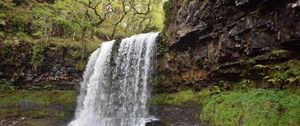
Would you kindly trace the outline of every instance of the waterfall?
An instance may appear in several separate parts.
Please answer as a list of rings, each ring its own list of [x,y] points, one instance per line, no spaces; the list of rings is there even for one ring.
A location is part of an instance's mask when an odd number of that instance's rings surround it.
[[[159,33],[148,33],[146,34],[140,34],[124,39],[119,43],[115,41],[104,42],[98,49],[91,54],[85,70],[81,84],[80,94],[78,98],[78,104],[76,109],[75,118],[72,122],[69,123],[69,126],[145,126],[145,124],[150,118],[147,111],[147,100],[149,96],[149,90],[147,86],[152,72],[152,64],[155,53],[155,40]]]

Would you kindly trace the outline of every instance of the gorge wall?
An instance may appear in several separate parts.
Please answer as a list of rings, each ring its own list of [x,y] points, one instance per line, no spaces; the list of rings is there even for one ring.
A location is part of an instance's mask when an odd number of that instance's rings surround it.
[[[200,89],[200,88],[214,83],[219,81],[223,78],[240,78],[247,64],[253,60],[260,63],[273,62],[278,62],[287,60],[298,57],[296,53],[300,51],[300,1],[292,0],[170,0],[163,5],[166,13],[165,27],[160,41],[158,47],[159,51],[157,65],[157,74],[154,85],[158,87],[158,92],[169,91],[177,91],[186,88]],[[288,51],[280,51],[283,49]]]
[[[75,48],[64,46],[50,44],[50,45],[35,44],[26,42],[22,42],[14,44],[8,44],[0,41],[0,81],[5,81],[13,84],[17,86],[33,88],[34,87],[40,88],[61,89],[68,89],[73,88],[77,86],[81,80],[82,72],[85,66],[85,63],[89,54],[84,52],[81,48]]]
[[[217,82],[225,78],[241,78],[247,64],[253,60],[258,63],[279,62],[295,58],[299,58],[300,42],[300,2],[296,0],[170,0],[163,5],[166,13],[165,27],[158,43],[157,68],[156,75],[153,83],[159,92],[168,91],[176,91],[187,88],[199,89]],[[0,38],[0,80],[7,80],[19,85],[27,85],[35,84],[44,87],[50,86],[55,86],[59,88],[69,88],[78,85],[88,56],[91,52],[86,52],[81,46],[75,47],[48,45],[40,47],[29,42],[17,42],[17,44],[6,44],[5,40]]]

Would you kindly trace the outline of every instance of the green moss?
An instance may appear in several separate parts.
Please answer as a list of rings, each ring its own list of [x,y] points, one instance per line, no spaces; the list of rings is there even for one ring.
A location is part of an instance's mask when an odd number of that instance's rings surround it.
[[[76,65],[76,69],[82,71],[85,69],[87,62],[85,61],[79,61]]]
[[[45,46],[46,48],[45,44],[40,44],[40,43],[38,44],[34,44],[32,48],[32,55],[31,64],[36,67],[41,66],[45,58],[45,54],[44,56],[45,50]]]
[[[30,38],[32,37],[23,32],[18,32],[17,31],[16,36],[19,41],[26,42],[30,42],[34,39]]]
[[[238,125],[253,126],[262,125],[271,126],[275,125],[284,126],[288,125],[293,126],[298,126],[300,123],[300,89],[290,91],[271,89],[256,89],[254,88],[246,90],[237,90],[219,92],[214,88],[207,88],[198,92],[194,92],[190,90],[169,94],[161,94],[154,96],[150,99],[150,103],[155,104],[161,104],[180,105],[188,101],[194,101],[202,105],[203,109],[201,113],[198,118],[201,120],[206,121],[213,125],[222,126],[231,126]],[[249,82],[241,81],[241,83],[247,83]]]
[[[229,80],[223,80],[216,84],[220,87],[221,92],[222,91],[237,90],[246,90],[251,89],[256,87],[255,82],[254,80],[248,79],[242,79],[238,80],[233,80],[227,81]]]
[[[0,25],[5,25],[6,24],[5,20],[6,14],[2,12],[0,12]]]
[[[4,32],[0,31],[0,38],[3,38],[4,36]]]
[[[172,94],[162,94],[155,96],[154,96],[150,99],[150,103],[155,104],[168,104],[177,105],[181,105],[181,104],[193,99],[195,95],[191,90],[186,90],[188,91],[184,91]]]
[[[299,86],[298,84],[300,81],[300,61],[298,60],[292,60],[282,63],[269,65],[268,70],[268,74],[263,78],[274,85],[286,88],[295,88],[295,86]]]
[[[245,66],[245,69],[243,70],[242,77],[246,79],[254,80],[264,82],[262,83],[268,84],[268,87],[271,87],[291,89],[295,88],[300,87],[299,82],[300,84],[300,60],[298,59],[293,59],[282,62],[280,61],[271,62],[271,63],[266,62],[263,64],[257,64],[255,60],[255,58],[251,58]],[[293,53],[292,52],[284,50],[274,50],[268,54],[270,56],[275,57],[287,55],[291,55]]]
[[[0,90],[8,90],[12,91],[16,89],[16,88],[13,84],[13,83],[5,79],[0,79]]]
[[[76,98],[77,94],[75,91],[71,90],[56,90],[46,91],[26,90],[16,90],[14,91],[0,91],[0,106],[4,107],[7,106],[16,106],[25,101],[31,102],[38,105],[39,106],[46,106],[53,103],[60,104],[64,105],[73,104],[76,102]]]
[[[169,0],[165,2],[164,1],[163,8],[165,15],[165,19],[164,24],[166,25],[173,20],[174,20],[174,19],[176,15],[175,15],[171,13],[172,9],[176,7],[176,2],[174,2],[170,0]]]
[[[203,89],[202,91],[198,92],[194,92],[190,90],[182,91],[177,93],[167,94],[167,93],[155,95],[150,98],[150,103],[153,104],[165,104],[176,105],[180,105],[188,101],[193,101],[199,103],[200,103],[207,98],[212,94],[214,94],[216,91],[209,89]]]
[[[254,81],[247,79],[243,79],[241,80],[235,84],[233,85],[233,89],[238,90],[247,90],[255,87]]]
[[[266,125],[283,125],[281,126],[290,125],[295,125],[295,126],[300,124],[300,93],[300,89],[293,92],[275,90],[253,89],[246,91],[239,91],[223,92],[219,94],[213,96],[203,102],[203,111],[200,118],[211,123],[215,125],[245,125],[249,126]]]
[[[162,84],[165,80],[166,77],[162,74],[155,74],[151,79],[151,83],[149,83],[153,86],[160,86],[160,84]]]
[[[271,56],[275,56],[278,57],[286,54],[290,54],[293,52],[286,50],[279,49],[277,50],[273,50],[270,52]]]

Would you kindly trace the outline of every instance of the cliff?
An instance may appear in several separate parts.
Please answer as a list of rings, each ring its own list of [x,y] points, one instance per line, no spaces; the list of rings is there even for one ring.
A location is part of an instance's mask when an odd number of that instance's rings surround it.
[[[73,15],[78,14],[69,7],[69,1],[39,0],[1,0],[0,3],[0,89],[11,87],[21,87],[33,89],[38,88],[68,89],[78,85],[89,54],[98,47],[101,41],[93,34],[84,32],[87,31],[93,31],[91,30],[86,30],[85,25],[81,25]],[[71,5],[78,5],[78,2]],[[81,18],[77,18],[83,23]]]
[[[292,59],[298,59],[300,47],[300,1],[292,0],[195,0],[171,0],[165,3],[164,7],[166,14],[165,26],[162,37],[158,46],[159,54],[158,54],[156,82],[154,84],[158,87],[159,91],[177,91],[183,89],[190,88],[199,89],[217,82],[223,79],[236,79],[245,77],[243,74],[250,61],[253,61],[260,64],[283,62]]]
[[[3,81],[5,80],[9,82],[13,83],[18,86],[31,88],[35,87],[44,88],[69,89],[79,85],[78,84],[81,80],[82,73],[85,66],[86,61],[89,54],[84,52],[83,48],[78,48],[74,47],[51,44],[46,44],[44,45],[40,43],[36,44],[27,42],[14,43],[16,44],[8,43],[0,43],[0,80]]]

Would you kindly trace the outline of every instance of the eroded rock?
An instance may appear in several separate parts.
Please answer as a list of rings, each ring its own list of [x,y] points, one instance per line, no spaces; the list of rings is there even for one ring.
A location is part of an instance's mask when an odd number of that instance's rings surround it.
[[[171,17],[166,17],[169,22],[165,23],[162,45],[166,45],[164,48],[165,52],[158,57],[157,72],[160,79],[158,86],[159,91],[175,91],[186,88],[192,87],[197,89],[217,81],[224,76],[239,77],[245,65],[245,61],[252,57],[263,55],[275,49],[284,49],[298,51],[300,50],[300,9],[297,8],[299,1],[293,0],[288,1],[266,0],[218,0],[214,1],[206,0],[201,1],[189,0],[170,0],[172,6],[167,11]],[[281,60],[280,56],[278,57],[272,57],[272,61]],[[169,21],[168,18],[174,19]],[[271,61],[267,59],[264,61]],[[288,60],[288,58],[283,59]]]

